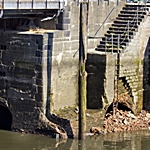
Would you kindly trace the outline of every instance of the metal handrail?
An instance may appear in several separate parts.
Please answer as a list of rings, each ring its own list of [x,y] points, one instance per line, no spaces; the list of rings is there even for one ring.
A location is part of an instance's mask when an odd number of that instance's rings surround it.
[[[104,25],[107,20],[111,15],[115,9],[115,8],[118,4],[118,1],[116,4],[112,9],[105,19],[102,24],[99,28],[94,35],[95,36],[88,36],[88,38],[102,38],[100,37],[96,37],[97,34]]]

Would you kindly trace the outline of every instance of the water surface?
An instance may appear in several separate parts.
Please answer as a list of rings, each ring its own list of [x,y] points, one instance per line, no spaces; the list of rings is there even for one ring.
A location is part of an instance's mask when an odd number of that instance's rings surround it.
[[[106,150],[150,150],[150,131],[143,131],[115,133],[111,133],[104,135],[106,136],[100,135],[98,136],[86,137],[86,140],[81,142],[76,139],[72,140],[71,139],[65,140],[61,140],[61,141],[51,138],[45,136],[28,134],[24,134],[13,132],[8,131],[0,130],[0,150],[56,150]]]

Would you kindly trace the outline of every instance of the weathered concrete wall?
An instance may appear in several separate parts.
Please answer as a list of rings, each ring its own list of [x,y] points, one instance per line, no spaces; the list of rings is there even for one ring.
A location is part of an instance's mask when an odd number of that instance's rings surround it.
[[[59,109],[64,107],[73,106],[77,104],[78,90],[78,54],[76,54],[78,50],[78,41],[72,41],[68,39],[69,38],[65,36],[66,31],[62,32],[63,31],[54,33],[54,35],[52,47],[52,64],[51,68],[50,95],[51,111]],[[62,35],[60,37],[60,34],[64,34]]]
[[[53,66],[52,68],[51,89],[50,93],[51,93],[52,106],[51,111],[53,110],[57,110],[57,109],[69,106],[76,106],[78,101],[78,63],[79,35],[79,6],[77,6],[75,2],[71,1],[69,1],[67,6],[65,12],[61,14],[58,20],[57,28],[59,29],[63,29],[63,31],[56,31],[54,34],[53,42],[52,55],[52,62]],[[100,2],[99,6],[96,1],[91,1],[89,5],[88,26],[88,36],[94,36],[98,29],[112,9],[116,4],[115,2],[110,2],[109,6],[107,2]],[[104,25],[104,27],[98,32],[97,36],[101,36],[106,30],[114,20],[114,19],[125,3],[124,2],[120,2],[119,4],[110,16]],[[97,44],[100,40],[101,39],[97,39],[93,38],[92,39],[88,39],[88,51],[94,51]]]

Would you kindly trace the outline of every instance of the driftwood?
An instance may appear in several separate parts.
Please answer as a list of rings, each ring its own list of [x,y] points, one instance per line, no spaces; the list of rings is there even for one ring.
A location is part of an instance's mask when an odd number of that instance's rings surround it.
[[[56,124],[52,122],[48,119],[47,118],[44,114],[41,113],[40,117],[42,129],[40,130],[44,129],[42,130],[47,130],[47,133],[49,131],[53,131],[51,132],[56,134],[54,135],[59,134],[60,139],[61,138],[65,138],[64,139],[68,138],[66,131],[63,129],[65,128],[63,128],[59,125]]]

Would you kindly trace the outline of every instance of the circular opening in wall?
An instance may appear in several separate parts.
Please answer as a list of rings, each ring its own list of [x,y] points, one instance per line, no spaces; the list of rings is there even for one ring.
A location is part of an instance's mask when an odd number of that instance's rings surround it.
[[[118,110],[129,111],[131,111],[133,114],[133,112],[130,108],[126,106],[121,103],[118,103]],[[111,104],[108,108],[106,112],[106,114],[109,113],[113,112],[113,103],[111,103]]]
[[[5,130],[11,130],[12,120],[12,114],[11,113],[7,108],[0,105],[0,129]]]

